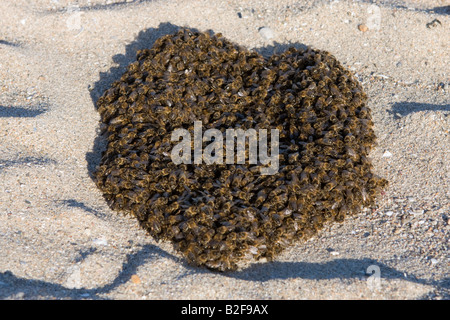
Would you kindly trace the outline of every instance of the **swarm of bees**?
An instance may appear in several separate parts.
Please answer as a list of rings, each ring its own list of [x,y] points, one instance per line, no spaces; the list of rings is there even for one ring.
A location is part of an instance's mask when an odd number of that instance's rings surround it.
[[[368,155],[375,142],[371,113],[366,103],[367,97],[358,81],[328,52],[310,48],[303,50],[293,48],[266,59],[259,54],[232,43],[219,34],[211,34],[182,29],[176,33],[164,36],[155,42],[152,48],[139,51],[135,62],[131,63],[122,77],[109,88],[98,101],[102,132],[107,140],[107,148],[95,173],[96,182],[112,208],[136,217],[143,228],[157,240],[169,240],[190,263],[219,271],[236,270],[238,262],[248,258],[273,260],[282,250],[294,242],[312,237],[327,223],[333,221],[342,222],[345,216],[360,212],[361,208],[373,206],[378,193],[387,185],[387,181],[373,174]],[[178,127],[193,131],[194,121],[202,121],[204,128],[224,131],[228,128],[279,129],[279,171],[272,175],[261,175],[258,164],[174,164],[170,155],[175,142],[171,141],[171,133]]]

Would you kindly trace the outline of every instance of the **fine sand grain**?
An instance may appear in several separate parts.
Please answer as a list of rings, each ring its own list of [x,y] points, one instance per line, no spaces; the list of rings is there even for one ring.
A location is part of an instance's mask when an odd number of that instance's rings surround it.
[[[382,0],[373,5],[372,1],[286,0],[198,0],[150,1],[60,0],[12,1],[0,0],[0,299],[450,299],[449,221],[450,209],[450,5],[449,0]],[[157,243],[139,227],[136,220],[111,211],[91,178],[91,174],[98,162],[105,143],[98,136],[99,115],[94,105],[98,98],[135,58],[137,49],[149,48],[159,36],[174,32],[181,27],[219,32],[232,41],[266,55],[293,47],[309,46],[330,52],[355,73],[369,96],[378,142],[371,155],[375,173],[390,180],[390,186],[379,199],[376,207],[349,218],[342,224],[327,225],[316,237],[287,249],[273,262],[248,263],[235,272],[219,273],[187,265],[169,243]]]

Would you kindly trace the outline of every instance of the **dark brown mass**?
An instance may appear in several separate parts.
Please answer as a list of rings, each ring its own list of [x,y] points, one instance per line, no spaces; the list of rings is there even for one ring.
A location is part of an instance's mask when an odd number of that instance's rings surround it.
[[[236,269],[238,261],[247,257],[272,259],[293,241],[310,238],[329,221],[342,221],[346,215],[358,213],[362,208],[374,205],[375,197],[388,182],[372,174],[368,155],[375,142],[370,110],[366,104],[367,97],[357,80],[328,52],[313,49],[299,50],[292,48],[267,60],[259,54],[232,43],[219,34],[213,35],[183,29],[172,35],[167,35],[157,40],[152,48],[138,51],[137,59],[98,101],[102,125],[108,144],[95,175],[98,186],[113,209],[132,214],[154,239],[170,240],[190,263],[222,271]],[[193,132],[194,121],[202,121],[204,130],[214,128],[225,132],[227,128],[279,129],[279,171],[272,175],[260,175],[260,164],[173,164],[170,154],[176,142],[171,141],[172,132],[179,127]]]

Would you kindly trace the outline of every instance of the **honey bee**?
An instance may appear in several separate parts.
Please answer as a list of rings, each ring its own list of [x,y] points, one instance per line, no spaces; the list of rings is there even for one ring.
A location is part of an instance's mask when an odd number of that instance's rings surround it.
[[[151,216],[150,216],[147,218],[146,225],[151,233],[156,235],[160,233],[161,231],[161,225],[159,221],[155,217]]]

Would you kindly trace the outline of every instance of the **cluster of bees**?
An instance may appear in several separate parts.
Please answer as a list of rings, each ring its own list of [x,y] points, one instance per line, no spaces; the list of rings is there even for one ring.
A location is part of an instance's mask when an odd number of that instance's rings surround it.
[[[378,193],[387,185],[387,181],[374,175],[368,155],[375,142],[371,113],[366,104],[367,97],[357,80],[329,53],[311,48],[300,50],[294,48],[266,59],[259,54],[232,43],[222,36],[184,29],[158,39],[152,48],[139,51],[135,62],[129,65],[123,76],[110,87],[98,101],[102,132],[107,140],[107,148],[95,173],[96,182],[112,209],[131,214],[156,240],[169,240],[190,263],[221,271],[237,269],[239,261],[250,258],[271,260],[291,243],[311,237],[328,222],[344,220],[344,216],[360,212],[361,208],[372,206]],[[194,121],[202,121],[204,129],[216,128],[224,132],[227,128],[279,129],[279,171],[272,175],[261,175],[259,164],[173,164],[171,150],[177,142],[171,141],[171,133],[178,127],[193,131]]]

